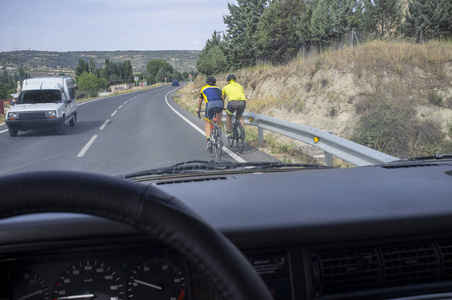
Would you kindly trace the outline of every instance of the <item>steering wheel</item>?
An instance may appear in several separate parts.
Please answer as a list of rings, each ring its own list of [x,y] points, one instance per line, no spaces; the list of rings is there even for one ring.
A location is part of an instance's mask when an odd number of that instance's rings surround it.
[[[19,215],[48,212],[71,212],[95,215],[117,221],[147,233],[153,238],[175,250],[203,275],[217,295],[223,299],[261,299],[273,299],[265,284],[242,253],[218,231],[209,225],[177,199],[151,185],[133,182],[97,174],[63,171],[41,171],[3,176],[0,180],[0,219]]]

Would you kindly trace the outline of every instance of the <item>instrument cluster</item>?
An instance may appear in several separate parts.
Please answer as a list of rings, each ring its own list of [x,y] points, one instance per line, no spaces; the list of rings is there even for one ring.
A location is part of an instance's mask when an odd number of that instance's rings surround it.
[[[161,250],[142,250],[133,254],[129,253],[125,255],[105,253],[91,253],[87,255],[73,253],[69,255],[61,255],[16,259],[0,263],[0,299],[25,300],[87,300],[91,299],[102,300],[150,299],[163,300],[175,300],[190,299],[190,282],[188,278],[188,266],[178,255]]]

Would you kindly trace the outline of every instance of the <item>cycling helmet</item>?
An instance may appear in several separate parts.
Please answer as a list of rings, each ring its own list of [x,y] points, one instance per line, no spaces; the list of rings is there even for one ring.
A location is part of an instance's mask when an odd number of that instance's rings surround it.
[[[236,76],[234,74],[229,74],[231,75],[228,75],[226,80],[228,81],[226,82],[230,82],[231,80],[236,81]]]
[[[206,80],[206,83],[209,85],[215,85],[216,83],[216,78],[212,76],[208,76]]]

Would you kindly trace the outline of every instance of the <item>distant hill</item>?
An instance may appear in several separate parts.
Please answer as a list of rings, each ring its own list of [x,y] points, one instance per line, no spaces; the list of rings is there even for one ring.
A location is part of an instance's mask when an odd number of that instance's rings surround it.
[[[196,70],[196,60],[200,52],[196,50],[179,50],[157,51],[81,51],[59,52],[26,50],[22,51],[0,52],[0,67],[6,67],[8,71],[13,71],[19,67],[25,68],[32,76],[48,74],[55,74],[64,73],[69,75],[73,74],[80,58],[86,61],[93,59],[97,68],[104,66],[106,58],[115,63],[130,60],[133,68],[133,72],[140,72],[144,70],[146,65],[150,60],[157,59],[163,59],[169,63],[180,72],[187,71]]]

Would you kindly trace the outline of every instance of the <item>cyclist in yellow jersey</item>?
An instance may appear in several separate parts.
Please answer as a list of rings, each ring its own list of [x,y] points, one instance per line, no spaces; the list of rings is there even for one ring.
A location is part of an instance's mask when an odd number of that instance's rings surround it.
[[[206,80],[207,85],[202,88],[199,95],[198,108],[197,114],[199,118],[200,116],[201,106],[204,99],[206,101],[205,114],[206,125],[205,126],[205,131],[207,142],[206,150],[209,151],[211,147],[211,143],[210,139],[212,122],[216,109],[217,111],[216,116],[217,120],[217,124],[221,127],[222,121],[222,116],[221,112],[224,107],[224,102],[222,98],[222,93],[221,89],[217,86],[215,86],[216,82],[215,77],[209,76]]]
[[[224,100],[228,97],[228,103],[226,111],[227,115],[226,114],[227,133],[229,137],[231,134],[231,122],[232,116],[236,110],[237,111],[236,116],[241,123],[244,127],[244,123],[242,115],[246,106],[246,99],[242,85],[236,82],[236,77],[233,73],[227,76],[227,80],[228,84],[223,88],[222,93],[222,99]]]

